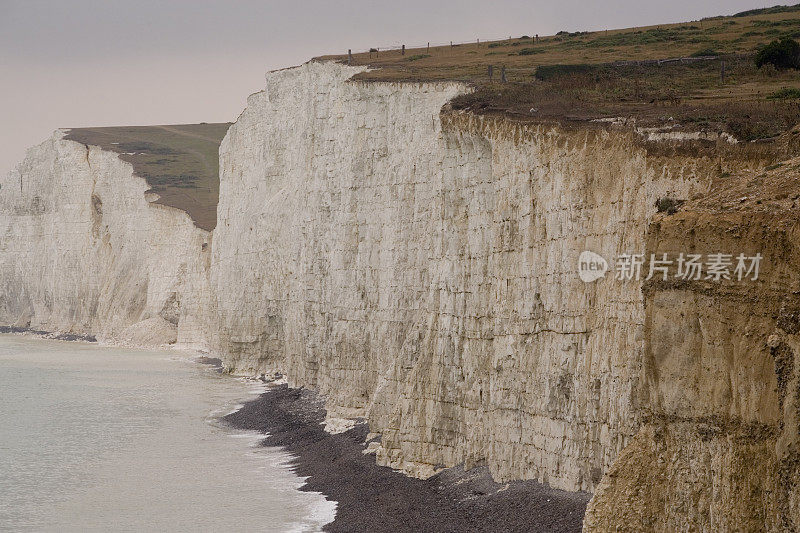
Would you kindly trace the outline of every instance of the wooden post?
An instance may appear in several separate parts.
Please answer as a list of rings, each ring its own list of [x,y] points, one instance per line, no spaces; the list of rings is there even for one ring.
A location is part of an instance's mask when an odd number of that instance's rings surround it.
[[[379,48],[376,48],[376,58],[380,57],[379,56]]]
[[[489,65],[488,68],[488,76],[489,80],[492,80],[493,76],[493,65]]]
[[[430,51],[430,41],[429,43],[428,41],[427,46],[426,52],[429,53]]]
[[[401,50],[401,55],[405,55],[405,46],[403,43]]]
[[[451,40],[450,43],[451,48],[453,48],[453,43]]]
[[[348,49],[348,65],[351,65],[352,63],[352,53],[351,49]]]
[[[507,82],[506,75],[506,70],[505,66],[502,66],[501,69],[501,81],[502,83],[506,83]]]
[[[478,37],[477,41],[477,45],[480,45],[480,40]]]

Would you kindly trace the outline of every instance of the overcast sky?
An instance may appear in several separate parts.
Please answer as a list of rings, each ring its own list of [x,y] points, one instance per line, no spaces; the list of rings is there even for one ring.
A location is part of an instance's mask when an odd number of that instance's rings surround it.
[[[477,0],[443,1],[427,0],[289,1],[49,0],[0,0],[0,172],[5,172],[22,159],[25,148],[44,140],[55,127],[134,125],[232,121],[240,114],[248,95],[261,89],[265,71],[302,63],[312,56],[405,43],[410,46],[433,42],[483,40],[528,34],[550,35],[560,30],[593,30],[685,21],[781,3],[777,0],[609,0],[592,2],[585,0]]]

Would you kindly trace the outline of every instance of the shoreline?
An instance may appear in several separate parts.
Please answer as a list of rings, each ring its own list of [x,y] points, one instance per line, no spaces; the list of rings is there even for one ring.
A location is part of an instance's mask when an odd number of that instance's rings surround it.
[[[377,465],[373,454],[365,453],[368,443],[369,426],[361,420],[344,433],[330,434],[324,428],[326,413],[324,402],[315,391],[291,387],[279,381],[255,398],[244,402],[239,410],[217,417],[220,422],[235,429],[258,432],[263,436],[259,446],[280,448],[292,458],[286,463],[296,475],[307,479],[298,490],[319,493],[337,504],[334,519],[323,527],[323,531],[338,532],[362,531],[396,533],[407,531],[446,532],[486,532],[511,531],[542,532],[580,532],[590,493],[558,490],[533,480],[496,483],[486,467],[480,466],[467,471],[458,466],[443,470],[426,480],[413,478],[387,467]],[[14,333],[52,340],[98,342],[93,336],[62,334],[17,327],[0,326],[0,333]],[[196,364],[208,366],[218,373],[224,373],[222,360],[201,352],[190,358]],[[271,383],[263,374],[257,381]]]
[[[0,334],[24,334],[46,339],[72,342],[79,341],[93,343],[97,343],[98,341],[94,335],[88,335],[68,333],[58,333],[42,330],[38,330],[26,327],[8,326],[0,326]]]
[[[263,530],[265,523],[280,531],[317,531],[334,518],[335,504],[318,495],[296,491],[304,481],[284,465],[290,455],[275,449],[256,448],[263,437],[260,433],[236,431],[219,419],[265,390],[263,382],[221,374],[215,360],[196,361],[171,355],[159,350],[131,350],[78,342],[52,341],[29,334],[3,335],[1,370],[6,378],[3,382],[3,427],[7,430],[0,448],[0,464],[12,466],[8,496],[0,504],[0,523],[16,529],[77,530],[118,528],[143,531],[194,529],[212,531]],[[13,465],[27,465],[24,470],[14,471]]]
[[[361,531],[380,532],[422,531],[433,532],[479,531],[580,532],[590,493],[557,490],[535,481],[494,482],[485,466],[466,471],[461,466],[446,469],[426,480],[417,479],[377,464],[373,455],[363,453],[369,431],[366,423],[360,423],[344,433],[330,434],[324,430],[325,409],[323,401],[315,392],[305,389],[293,389],[284,384],[273,387],[235,412],[222,417],[222,421],[237,429],[254,430],[266,435],[260,445],[282,448],[294,458],[288,464],[297,475],[307,478],[301,490],[321,493],[338,504],[335,519],[323,527],[324,531],[339,532]]]

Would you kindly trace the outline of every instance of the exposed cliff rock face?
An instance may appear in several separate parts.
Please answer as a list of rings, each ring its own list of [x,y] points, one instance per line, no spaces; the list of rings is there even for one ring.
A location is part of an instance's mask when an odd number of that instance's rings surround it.
[[[103,340],[150,346],[178,341],[202,345],[203,300],[207,295],[207,257],[210,253],[210,233],[197,229],[185,212],[148,202],[144,195],[148,187],[144,180],[133,175],[131,166],[111,152],[63,139],[64,132],[58,131],[45,142],[29,150],[24,161],[3,179],[0,197],[0,322],[32,329],[94,335]]]
[[[317,388],[325,397],[332,426],[343,426],[342,418],[365,417],[382,441],[375,451],[379,462],[424,478],[447,466],[485,464],[497,480],[537,479],[563,489],[597,491],[585,525],[591,530],[791,528],[797,523],[800,491],[795,487],[798,427],[797,316],[796,214],[790,165],[782,166],[780,192],[756,199],[765,176],[737,173],[763,164],[776,150],[795,151],[798,136],[788,135],[777,148],[710,135],[687,139],[665,131],[638,130],[626,120],[574,125],[515,123],[511,119],[452,111],[446,102],[470,89],[460,83],[381,83],[350,80],[361,68],[314,62],[268,75],[266,90],[255,94],[220,146],[220,196],[213,239],[182,212],[148,202],[147,186],[116,154],[63,139],[60,132],[35,149],[0,188],[0,322],[54,331],[95,334],[111,343],[209,345],[231,371],[241,373],[284,372],[291,385]],[[623,253],[754,252],[770,249],[769,267],[756,284],[619,281],[611,274],[590,284],[577,276],[577,257],[586,249],[609,259]],[[691,200],[674,216],[655,215],[657,198]]]
[[[800,284],[797,244],[800,240],[800,214],[796,159],[768,172],[753,172],[717,179],[709,195],[687,205],[676,215],[657,218],[648,229],[647,248],[651,253],[726,253],[764,256],[758,279],[706,281],[648,283],[645,287],[646,328],[641,408],[643,425],[599,487],[584,522],[588,531],[696,531],[791,531],[800,529],[800,451],[798,447],[800,412],[799,368]]]
[[[586,249],[611,257],[622,252],[644,252],[646,231],[656,199],[669,193],[683,198],[706,189],[719,161],[685,154],[652,155],[632,129],[584,128],[569,130],[556,126],[515,124],[505,120],[440,111],[444,103],[467,88],[453,83],[405,84],[346,81],[358,69],[312,62],[299,68],[269,74],[266,91],[250,96],[247,108],[222,143],[219,218],[213,245],[211,292],[218,325],[213,344],[231,369],[242,372],[287,371],[291,384],[315,387],[326,395],[334,416],[364,416],[383,438],[378,461],[423,477],[443,466],[486,463],[497,479],[536,478],[560,488],[592,490],[636,431],[645,319],[640,283],[606,279],[587,286],[576,275],[577,256]]]

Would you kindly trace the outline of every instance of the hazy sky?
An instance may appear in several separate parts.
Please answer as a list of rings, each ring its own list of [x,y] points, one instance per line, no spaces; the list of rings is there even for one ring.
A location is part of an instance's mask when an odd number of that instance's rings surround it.
[[[288,1],[50,0],[0,0],[0,172],[6,172],[24,156],[24,149],[43,140],[57,127],[159,124],[226,121],[236,120],[248,95],[261,89],[265,71],[298,64],[316,55],[400,44],[411,46],[432,42],[482,40],[537,33],[544,36],[562,30],[592,30],[684,21],[776,4],[780,1],[746,0],[496,0]]]

